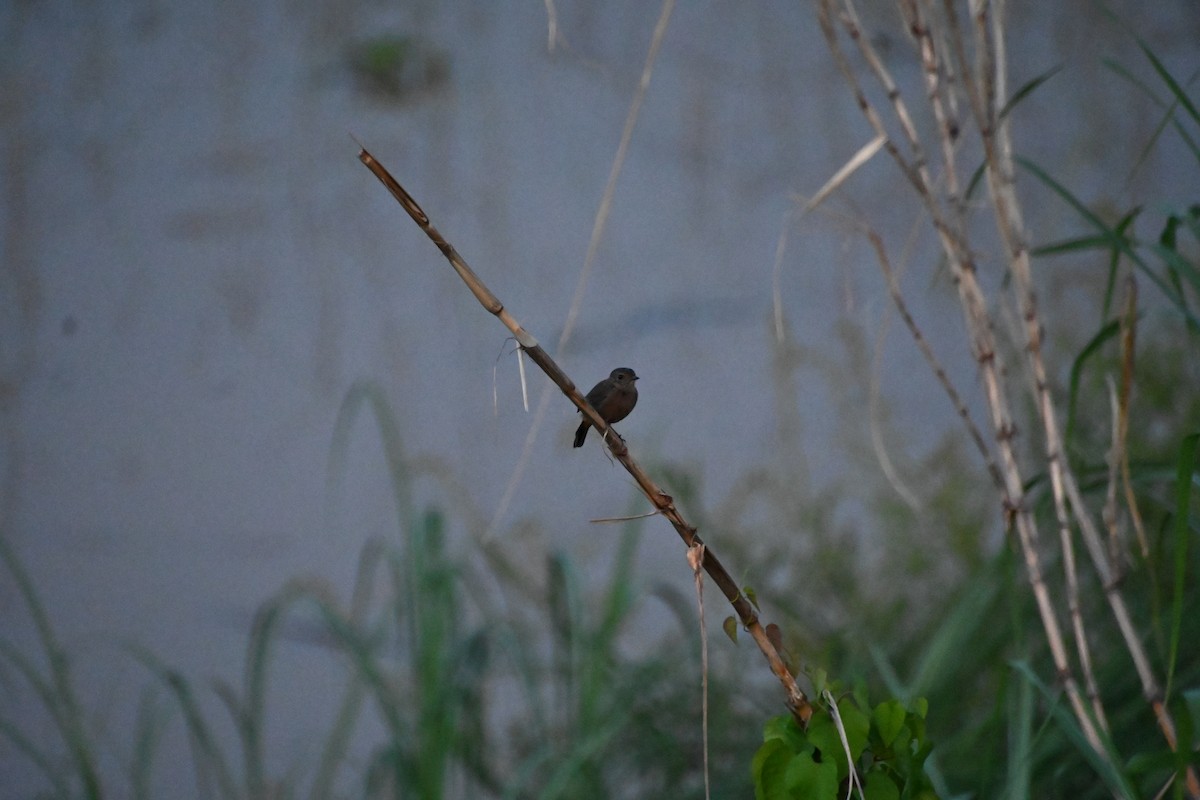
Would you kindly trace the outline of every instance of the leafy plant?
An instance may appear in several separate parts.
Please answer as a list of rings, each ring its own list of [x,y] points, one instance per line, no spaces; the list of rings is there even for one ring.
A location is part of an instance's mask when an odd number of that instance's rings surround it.
[[[834,800],[847,797],[854,786],[866,800],[897,800],[902,797],[918,800],[933,800],[937,797],[924,765],[933,747],[926,736],[927,703],[920,698],[907,705],[891,698],[870,707],[864,688],[834,700],[836,686],[821,694],[827,700],[816,708],[806,727],[801,725],[790,715],[769,719],[764,728],[763,743],[751,763],[757,800]]]

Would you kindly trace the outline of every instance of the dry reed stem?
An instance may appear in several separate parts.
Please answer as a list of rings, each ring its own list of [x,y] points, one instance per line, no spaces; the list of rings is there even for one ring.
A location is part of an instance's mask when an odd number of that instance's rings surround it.
[[[1108,728],[1094,672],[1081,609],[1072,530],[1077,526],[1161,731],[1172,749],[1178,748],[1175,727],[1115,577],[1116,559],[1108,554],[1066,458],[1042,350],[1043,332],[1020,208],[1015,189],[1011,133],[998,111],[998,98],[1008,97],[1003,0],[971,2],[972,64],[954,0],[942,0],[944,31],[936,30],[929,0],[898,0],[901,12],[918,45],[931,110],[938,128],[945,173],[945,199],[938,199],[904,101],[862,29],[852,0],[840,0],[840,22],[886,93],[913,156],[910,161],[891,143],[885,146],[928,209],[958,288],[972,347],[981,370],[1003,476],[1001,492],[1006,514],[1015,524],[1028,575],[1059,678],[1085,736],[1102,758],[1109,758],[1098,732]],[[1084,706],[1066,651],[1049,592],[1042,577],[1036,522],[1024,501],[1023,482],[1012,441],[1016,433],[995,345],[993,326],[966,236],[966,211],[956,175],[955,148],[960,133],[954,109],[951,62],[956,64],[985,155],[988,191],[1020,313],[1025,355],[1042,430],[1044,462],[1049,475],[1067,587],[1067,607],[1089,704]],[[1123,453],[1128,421],[1128,399],[1132,378],[1132,310],[1127,310],[1123,324],[1123,373],[1115,420],[1113,463],[1122,462],[1127,497],[1131,497],[1127,458]],[[878,132],[885,131],[881,117],[867,99],[832,29],[833,0],[821,0],[819,18],[832,54],[870,125]],[[1200,797],[1200,784],[1193,769],[1187,772],[1188,792]],[[889,277],[894,301],[902,302]],[[953,61],[940,54],[949,49]],[[887,272],[885,254],[879,259]],[[1130,509],[1140,525],[1133,502]]]
[[[657,511],[669,521],[689,549],[703,544],[694,527],[688,523],[676,507],[673,498],[660,488],[630,455],[622,439],[587,402],[567,375],[508,311],[435,227],[416,201],[368,151],[361,149],[358,158],[381,182],[437,247],[483,307],[498,318],[512,334],[528,356],[593,424],[615,458],[622,464]],[[784,687],[786,704],[796,718],[805,724],[813,712],[808,700],[766,633],[752,605],[710,548],[704,547],[702,566],[732,605],[740,620],[765,657],[772,672]]]
[[[1118,503],[1118,486],[1120,482],[1121,466],[1125,463],[1124,452],[1126,431],[1122,427],[1122,410],[1117,388],[1111,376],[1106,376],[1105,383],[1109,398],[1111,422],[1111,441],[1106,460],[1107,472],[1105,498],[1101,518],[1108,533],[1108,556],[1113,568],[1113,580],[1118,583],[1124,579],[1124,556],[1121,541],[1121,524]]]
[[[911,313],[888,257],[882,239],[877,232],[867,226],[861,229],[871,244],[888,285],[890,296],[911,336],[948,397],[982,459],[995,488],[1002,494],[1005,490],[1005,481],[980,429],[976,424],[965,401],[951,380]]]
[[[853,0],[841,0],[838,19],[884,90],[906,136],[913,158],[910,162],[893,143],[885,146],[928,210],[959,293],[972,350],[979,366],[988,402],[1004,487],[1001,493],[1004,515],[1014,521],[1027,574],[1058,677],[1085,736],[1095,751],[1105,758],[1105,749],[1073,674],[1052,598],[1043,577],[1036,522],[1025,501],[1024,484],[1013,441],[1016,435],[991,319],[966,234],[965,207],[955,193],[949,210],[940,202],[906,106],[895,83],[863,33]],[[821,27],[835,61],[847,80],[869,124],[879,133],[886,133],[881,117],[867,98],[841,47],[833,26],[833,0],[822,0],[819,6]],[[990,130],[984,102],[972,102],[980,128]],[[931,58],[932,36],[918,33],[924,58]],[[942,136],[951,131],[948,114],[940,114]],[[953,143],[943,148],[944,157],[953,165]],[[936,63],[926,63],[926,76],[940,72]],[[927,85],[936,99],[941,87]],[[979,93],[988,98],[993,92],[983,88]],[[958,72],[968,74],[964,64]],[[915,14],[915,6],[908,7]]]
[[[1020,207],[1016,197],[1010,128],[1005,120],[997,120],[994,136],[983,139],[988,162],[988,181],[999,231],[1007,249],[1008,261],[1027,331],[1027,352],[1038,396],[1048,463],[1057,507],[1060,492],[1065,494],[1085,545],[1142,686],[1143,696],[1150,704],[1163,736],[1172,750],[1178,750],[1178,738],[1173,718],[1163,701],[1163,695],[1145,649],[1114,576],[1114,565],[1108,562],[1101,536],[1079,489],[1077,478],[1067,463],[1041,349],[1042,330],[1032,278],[1029,252],[1024,237]],[[980,45],[990,44],[999,71],[1005,63],[1002,16],[1005,6],[1001,0],[995,3],[998,18],[992,28],[992,39],[980,35]],[[1193,767],[1186,770],[1187,790],[1192,797],[1200,797],[1200,777]],[[1103,711],[1097,691],[1092,698],[1098,720],[1104,725]],[[1085,661],[1082,665],[1089,684],[1094,680]],[[988,98],[994,105],[996,96],[1002,96],[998,90]]]
[[[1150,551],[1147,537],[1133,489],[1130,475],[1127,442],[1129,411],[1135,367],[1135,356],[1137,313],[1137,282],[1131,273],[1127,278],[1126,306],[1121,322],[1121,360],[1122,370],[1119,397],[1119,425],[1121,452],[1120,462],[1125,499],[1142,558],[1149,559]]]
[[[702,565],[704,561],[706,546],[701,543],[688,548],[686,557],[694,575],[694,583],[697,599],[699,632],[701,648],[702,704],[702,727],[703,769],[706,800],[711,797],[709,753],[709,737],[708,646],[703,589]],[[773,637],[769,637],[773,646],[776,646]]]
[[[1032,378],[1036,404],[1043,428],[1045,460],[1048,468],[1065,578],[1067,607],[1081,673],[1096,725],[1107,733],[1109,728],[1093,667],[1088,637],[1082,614],[1077,566],[1072,530],[1072,511],[1077,517],[1086,512],[1081,508],[1068,508],[1065,485],[1070,479],[1042,350],[1043,329],[1032,277],[1030,259],[1020,207],[1015,194],[1010,127],[1007,121],[999,119],[996,97],[1001,96],[998,86],[1004,79],[995,72],[1005,63],[1003,34],[999,29],[1004,4],[997,1],[995,24],[988,24],[988,6],[982,6],[975,16],[975,50],[985,66],[978,71],[982,95],[980,129],[992,132],[990,136],[981,135],[987,166],[987,185],[1000,237],[1004,245],[1024,330],[1027,365]]]

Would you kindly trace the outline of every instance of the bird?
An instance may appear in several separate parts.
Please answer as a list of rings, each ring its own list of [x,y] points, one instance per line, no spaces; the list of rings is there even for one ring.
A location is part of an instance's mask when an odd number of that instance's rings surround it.
[[[635,383],[639,378],[632,369],[624,367],[612,370],[608,378],[596,384],[586,395],[586,402],[609,424],[625,419],[637,404],[638,394]],[[575,432],[574,447],[579,449],[583,444],[587,433],[592,424],[586,415]]]

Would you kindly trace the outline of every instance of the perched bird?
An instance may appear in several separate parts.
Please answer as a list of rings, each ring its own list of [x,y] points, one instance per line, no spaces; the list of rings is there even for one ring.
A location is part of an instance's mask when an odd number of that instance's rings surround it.
[[[629,415],[637,403],[638,393],[635,384],[639,377],[629,368],[618,368],[613,370],[608,378],[596,384],[586,396],[586,400],[607,423],[611,424],[622,420]],[[581,447],[592,424],[585,416],[575,434],[574,447]]]

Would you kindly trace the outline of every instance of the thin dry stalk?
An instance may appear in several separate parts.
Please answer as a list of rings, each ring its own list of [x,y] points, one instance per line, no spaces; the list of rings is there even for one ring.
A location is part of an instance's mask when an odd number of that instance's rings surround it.
[[[701,648],[703,768],[706,800],[711,797],[709,757],[709,716],[708,693],[708,645],[703,592],[703,580],[702,567],[706,547],[702,543],[688,548],[687,559],[693,571],[697,598],[699,631]],[[773,636],[770,637],[774,646]]]
[[[980,66],[974,95],[980,100],[975,105],[986,160],[989,194],[1001,239],[1004,245],[1024,328],[1025,350],[1039,416],[1042,422],[1046,463],[1049,473],[1066,585],[1067,607],[1080,668],[1096,725],[1107,732],[1109,728],[1093,667],[1088,637],[1083,618],[1072,529],[1072,509],[1067,505],[1065,486],[1070,477],[1044,360],[1042,346],[1043,327],[1033,284],[1028,245],[1025,239],[1023,221],[1015,193],[1010,126],[1000,118],[996,99],[1000,95],[1005,78],[997,72],[1006,63],[1002,24],[1003,2],[996,2],[993,6],[983,5],[974,13],[975,49]],[[995,7],[995,18],[989,18],[990,7]],[[1075,508],[1078,516],[1084,509]]]
[[[1107,473],[1105,501],[1101,516],[1108,533],[1108,555],[1110,562],[1114,567],[1114,579],[1119,581],[1123,575],[1123,556],[1121,544],[1119,511],[1118,506],[1118,486],[1125,442],[1122,426],[1121,404],[1116,386],[1109,375],[1106,381],[1110,404],[1112,438],[1107,457]]]
[[[1139,634],[1131,618],[1112,566],[1108,561],[1101,535],[1081,494],[1076,476],[1067,463],[1041,349],[1041,325],[1033,283],[1029,252],[1024,236],[1024,225],[1016,196],[1010,127],[1005,120],[996,120],[994,99],[1003,88],[1003,76],[997,78],[998,90],[987,98],[992,103],[995,137],[984,137],[989,188],[998,228],[1007,251],[1008,263],[1026,326],[1026,349],[1037,392],[1049,467],[1057,506],[1059,492],[1065,490],[1085,545],[1142,686],[1143,696],[1151,705],[1161,732],[1172,751],[1179,747],[1174,720],[1163,700],[1163,695]],[[998,76],[1005,63],[1003,25],[1004,1],[995,2],[996,18],[988,27],[977,13],[977,48],[992,53]],[[1194,768],[1189,768],[1186,775],[1188,792],[1193,797],[1200,797],[1200,776]],[[1104,720],[1101,708],[1097,715],[1103,725]],[[1098,693],[1092,700],[1099,709]]]
[[[647,92],[654,69],[674,8],[675,0],[663,0],[638,83],[627,112],[620,141],[612,162],[602,198],[594,221],[588,247],[558,343],[557,351],[562,352],[574,330],[583,302],[586,288],[599,247],[615,194],[617,182],[623,168],[631,139]],[[526,438],[524,446],[490,522],[482,537],[485,543],[490,542],[515,493],[533,453],[533,446],[548,408],[551,395],[548,390],[542,392],[534,419]],[[557,16],[551,1],[547,0],[548,24],[557,31]]]
[[[1137,312],[1137,283],[1133,275],[1128,275],[1126,282],[1126,306],[1121,323],[1121,360],[1122,370],[1119,397],[1119,422],[1118,427],[1121,445],[1121,469],[1125,500],[1142,558],[1147,561],[1150,556],[1149,544],[1133,489],[1130,474],[1128,451],[1126,446],[1129,421],[1129,414],[1135,363]]]
[[[953,76],[945,60],[940,57],[941,47],[935,46],[932,27],[913,0],[900,0],[901,11],[909,29],[917,40],[926,84],[927,97],[939,130],[947,204],[957,218],[965,218],[965,208],[959,185],[956,157],[960,133]],[[930,5],[923,1],[927,13]]]
[[[437,247],[483,307],[501,321],[529,357],[594,425],[614,457],[622,464],[657,511],[669,521],[689,549],[704,545],[695,528],[688,523],[676,507],[673,498],[660,488],[630,455],[624,442],[589,404],[566,374],[540,345],[535,337],[525,330],[435,227],[415,200],[369,152],[361,148],[358,158],[381,182]],[[702,566],[733,607],[743,625],[764,655],[772,672],[783,685],[787,707],[803,723],[811,717],[812,710],[807,698],[797,684],[794,676],[767,635],[753,607],[711,549],[704,546]]]
[[[1094,672],[1080,601],[1080,587],[1074,552],[1074,529],[1078,529],[1167,744],[1177,748],[1175,727],[1115,578],[1115,559],[1106,553],[1103,541],[1066,458],[1042,347],[1043,331],[1020,208],[1015,189],[1011,134],[997,101],[1008,96],[1003,0],[972,2],[966,35],[954,0],[943,0],[938,17],[932,0],[898,0],[901,13],[916,42],[923,69],[927,102],[937,127],[944,172],[940,191],[930,177],[922,147],[899,89],[863,31],[853,0],[820,0],[818,17],[834,61],[845,77],[865,118],[878,135],[886,135],[885,122],[865,93],[840,44],[833,22],[836,18],[885,93],[909,155],[890,140],[884,145],[927,209],[956,283],[972,350],[979,365],[999,460],[985,459],[1002,500],[1006,519],[1014,523],[1031,587],[1060,682],[1086,738],[1102,758],[1111,758],[1100,737],[1108,727]],[[1005,376],[997,351],[992,316],[979,282],[967,232],[967,211],[955,160],[960,137],[955,85],[966,95],[985,158],[988,193],[1020,315],[1022,343],[1042,433],[1044,466],[1049,475],[1066,585],[1066,604],[1088,703],[1083,701],[1057,619],[1057,610],[1042,576],[1038,525],[1025,501],[1024,482],[1013,443],[1015,432]],[[1132,311],[1127,310],[1123,329],[1123,381],[1116,402],[1112,464],[1122,463],[1127,495],[1131,495],[1124,444],[1128,423],[1128,399],[1132,378]],[[966,423],[970,417],[929,352],[899,293],[880,240],[869,236],[906,324]],[[1187,772],[1188,793],[1200,796],[1194,771]],[[983,450],[982,437],[967,424],[977,447]],[[1106,514],[1111,532],[1116,514]]]
[[[982,459],[995,488],[1002,494],[1005,490],[1005,481],[980,429],[976,424],[965,401],[951,380],[911,313],[889,259],[881,237],[871,228],[863,226],[860,229],[874,249],[894,304],[904,323],[927,363],[950,400]]]
[[[959,197],[956,176],[943,179],[952,190],[946,200],[940,199],[901,92],[863,32],[853,0],[842,0],[836,13],[831,0],[822,0],[820,7],[821,26],[833,57],[849,84],[868,121],[877,132],[885,131],[880,115],[867,98],[842,49],[832,23],[835,13],[847,34],[865,60],[872,74],[884,90],[913,156],[910,162],[895,145],[884,145],[916,191],[928,211],[955,280],[973,352],[978,362],[988,402],[1004,487],[1001,496],[1005,516],[1014,522],[1032,591],[1060,681],[1087,740],[1100,755],[1106,751],[1071,668],[1054,603],[1044,579],[1039,552],[1037,523],[1024,500],[1024,484],[1014,445],[1015,428],[999,360],[993,324],[968,240],[964,204]],[[920,16],[917,5],[905,6],[923,54],[927,85],[943,140],[956,138],[959,130],[947,111],[950,104],[943,99],[940,60],[933,49],[934,37],[926,31],[931,21]],[[942,150],[948,173],[954,168],[954,141],[945,141]],[[990,97],[992,91],[985,89],[972,95]],[[968,74],[968,70],[960,64],[959,74]]]

